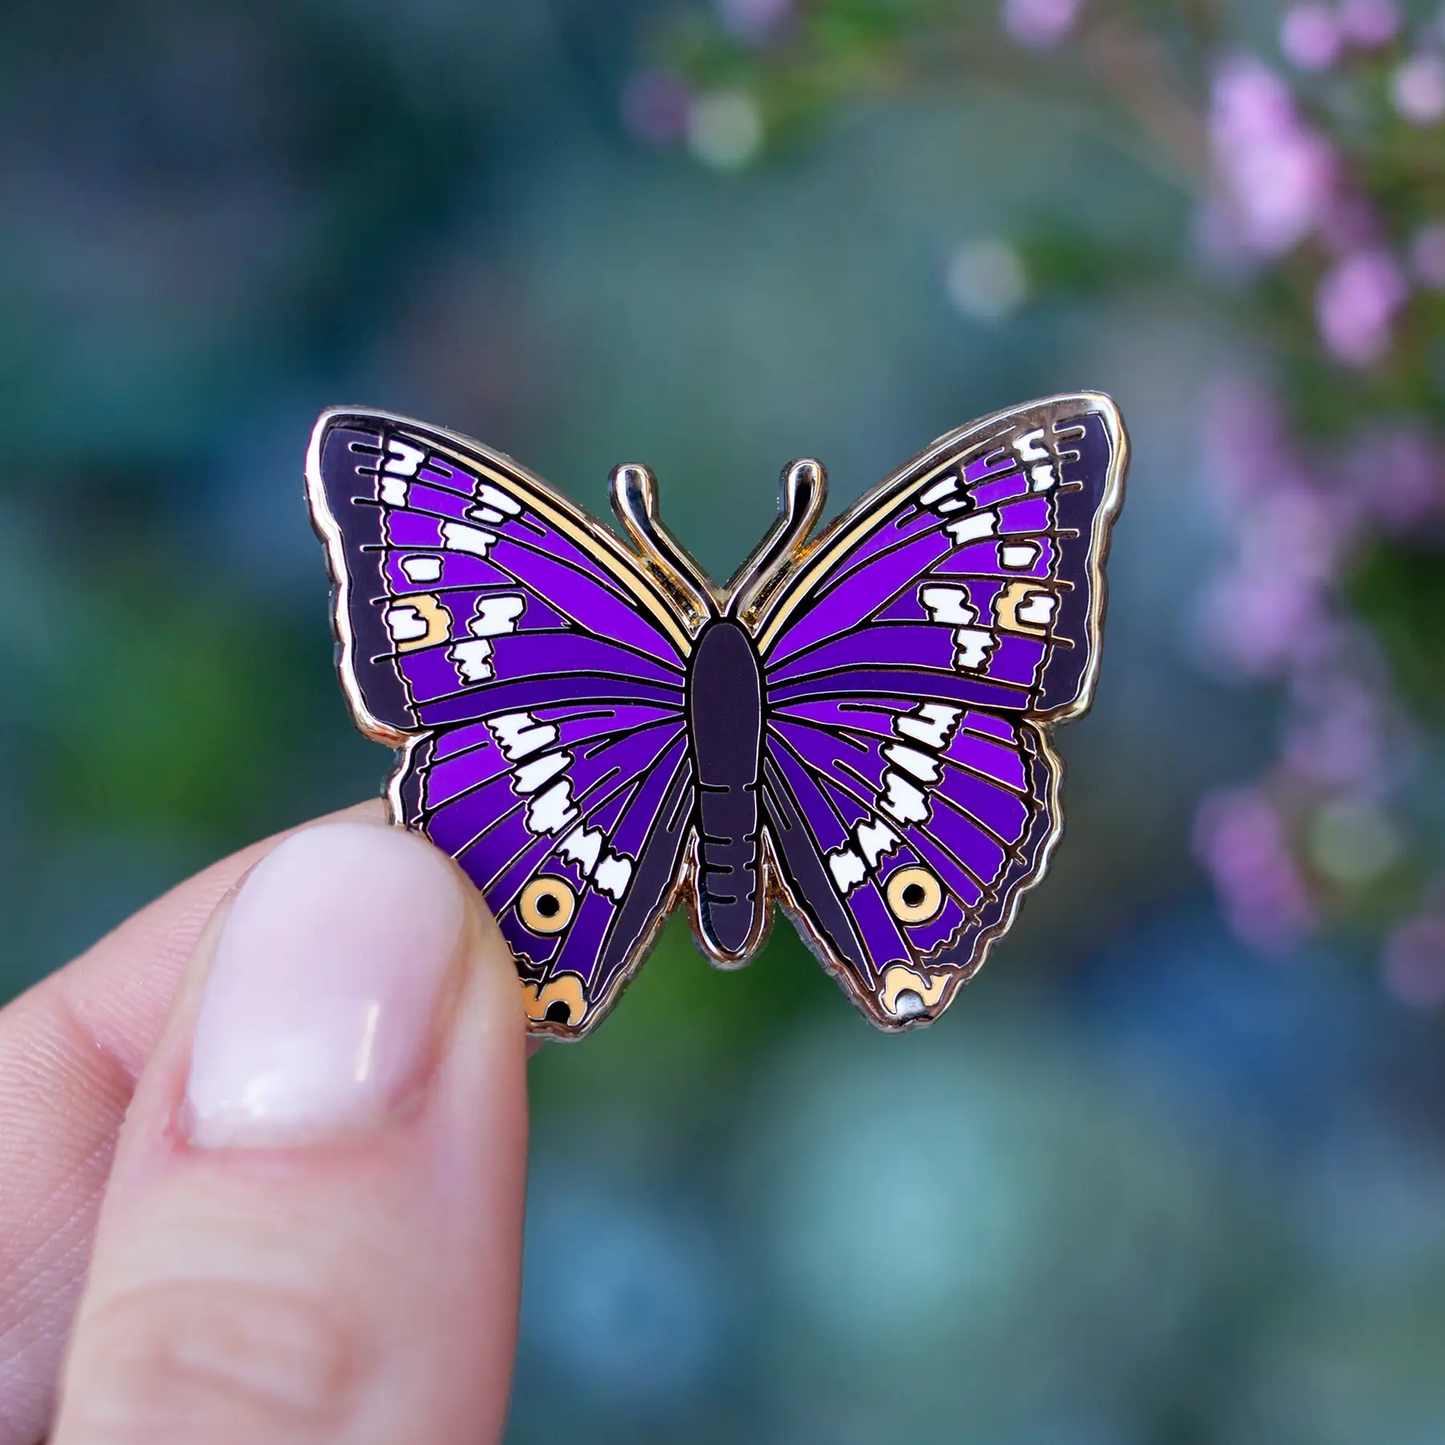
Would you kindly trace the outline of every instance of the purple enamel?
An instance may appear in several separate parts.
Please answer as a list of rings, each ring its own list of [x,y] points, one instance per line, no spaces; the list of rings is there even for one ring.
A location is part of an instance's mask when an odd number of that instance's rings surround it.
[[[928,832],[917,830],[911,835],[915,851],[922,862],[934,872],[950,896],[959,899],[965,908],[975,908],[984,897],[984,889],[994,881],[992,874],[979,879],[958,861],[945,846],[940,846],[931,828]]]
[[[861,667],[779,685],[770,690],[770,700],[777,706],[799,700],[853,695],[886,695],[896,692],[906,692],[917,699],[1014,711],[1026,708],[1031,700],[1025,690],[1007,684],[955,673],[903,667],[892,669]]]
[[[803,649],[857,627],[893,597],[893,593],[924,573],[950,550],[951,538],[934,523],[920,536],[890,552],[884,553],[821,597],[801,618],[781,634],[767,655],[770,668]]]
[[[956,646],[951,628],[935,625],[888,624],[860,628],[814,646],[770,670],[767,681],[774,689],[798,679],[866,665],[887,659],[890,664],[912,668],[953,669]]]
[[[877,885],[871,880],[852,889],[845,899],[854,916],[867,951],[868,969],[864,977],[877,978],[894,962],[911,963],[914,957],[902,927],[889,911]]]
[[[509,575],[477,556],[434,549],[423,552],[408,548],[388,549],[383,571],[388,593],[391,597],[403,597],[409,594],[468,588],[478,589],[511,583],[513,579]],[[427,580],[412,580],[403,569],[403,563],[410,562],[417,572],[416,562],[432,558],[440,570],[434,578]]]
[[[961,724],[964,729],[991,735],[1013,743],[1017,737],[1016,725],[1011,719],[987,712],[965,711]]]
[[[417,476],[419,480],[462,493],[469,498],[474,495],[478,479],[468,472],[433,456],[419,469]]]
[[[949,852],[978,880],[987,884],[998,876],[1004,860],[1004,851],[999,842],[970,817],[954,806],[943,795],[935,795],[928,825],[928,835]]]
[[[488,560],[521,581],[578,624],[603,637],[611,638],[646,653],[659,662],[676,666],[676,651],[654,624],[590,574],[505,535],[489,551]]]
[[[1026,771],[1020,754],[1012,749],[983,739],[963,729],[958,729],[941,756],[963,767],[1012,788],[1021,790],[1026,787]]]
[[[630,680],[602,672],[570,675],[560,685],[556,677],[531,678],[494,684],[445,697],[418,709],[420,721],[425,727],[441,727],[497,713],[525,710],[557,702],[560,694],[569,697],[585,696],[600,705],[635,702],[648,703],[681,711],[682,693],[680,688]]]
[[[964,482],[971,485],[993,474],[1014,468],[1017,464],[1012,452],[1002,445],[994,447],[983,455],[968,463],[963,469]]]
[[[919,971],[932,991],[940,969],[971,972],[1055,833],[1056,766],[1041,729],[1091,684],[1098,627],[1100,556],[1117,499],[1118,427],[1106,403],[1080,396],[1077,408],[1042,402],[953,434],[904,469],[812,549],[786,528],[765,566],[790,565],[770,591],[757,574],[758,611],[730,611],[705,589],[685,607],[686,578],[623,490],[616,506],[654,555],[638,557],[501,455],[380,413],[333,413],[318,430],[309,485],[345,607],[343,668],[359,720],[376,737],[410,742],[391,792],[402,820],[429,833],[484,890],[530,982],[533,1019],[552,1032],[583,1032],[639,960],[663,907],[689,886],[701,941],[717,961],[731,961],[757,934],[772,866],[843,985],[886,1025],[931,1018],[883,1002],[881,975],[895,962]],[[943,891],[934,916],[916,925],[886,882],[903,867],[929,871]],[[551,930],[522,893],[544,876],[564,892],[566,920]]]
[[[906,931],[910,944],[920,954],[925,956],[952,940],[966,922],[965,909],[954,894],[950,893],[945,899],[938,915],[927,923],[908,927]]]
[[[964,575],[1041,579],[1050,577],[1054,556],[1053,541],[1046,536],[1015,541],[1008,539],[974,543],[955,552],[935,569],[938,574],[947,576]],[[1029,550],[1031,558],[1025,565],[1017,565],[1006,558],[1006,552]]]
[[[1051,525],[1049,502],[1047,496],[1040,496],[1009,503],[999,507],[999,528],[1001,532],[1016,534],[1048,531]]]
[[[937,516],[910,503],[894,518],[866,537],[838,564],[835,574],[829,580],[830,587],[834,588],[879,557],[894,550],[921,535],[935,530],[938,526]]]
[[[1022,472],[1012,472],[1007,475],[984,482],[974,489],[972,494],[976,508],[986,508],[1015,497],[1022,497],[1028,493],[1029,483]]]
[[[1031,813],[1027,803],[1016,793],[999,787],[972,773],[951,768],[945,771],[943,781],[934,790],[934,796],[946,799],[983,825],[993,834],[1007,844],[1015,843],[1024,836]]]
[[[1032,689],[1036,684],[1040,666],[1048,650],[1044,641],[1012,634],[999,634],[997,643],[989,659],[986,670],[989,677]]]

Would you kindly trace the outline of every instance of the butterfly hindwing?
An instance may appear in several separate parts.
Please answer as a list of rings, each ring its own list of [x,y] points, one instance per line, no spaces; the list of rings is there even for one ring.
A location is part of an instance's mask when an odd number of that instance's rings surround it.
[[[383,413],[330,412],[317,424],[307,476],[314,517],[328,544],[334,578],[341,671],[357,721],[370,735],[406,750],[390,788],[394,814],[451,853],[483,892],[515,954],[534,1031],[576,1038],[600,1018],[639,963],[680,883],[692,819],[693,786],[683,717],[690,627],[667,596],[616,539],[510,460],[451,435]]]
[[[1014,898],[1044,866],[1055,823],[1058,767],[1037,726],[1028,720],[934,702],[856,695],[835,703],[806,703],[780,708],[770,718],[764,796],[793,910],[819,945],[832,972],[877,1021],[889,1025],[937,1016],[975,964],[974,942],[1007,926]],[[904,1000],[903,992],[916,994],[923,1008]]]
[[[768,711],[763,789],[781,881],[793,911],[831,969],[870,1017],[890,1028],[930,1020],[941,1012],[1009,922],[1022,891],[1041,875],[1059,828],[1059,764],[1049,748],[1045,727],[1087,707],[1097,669],[1108,531],[1121,501],[1127,446],[1116,410],[1103,396],[1083,395],[1036,403],[951,433],[842,517],[756,606],[752,618],[762,657]]]
[[[498,715],[430,737],[413,749],[398,788],[402,815],[455,857],[483,891],[517,960],[529,1013],[536,1024],[576,1029],[624,983],[669,905],[682,864],[691,820],[692,780],[682,717],[662,708],[572,703]]]

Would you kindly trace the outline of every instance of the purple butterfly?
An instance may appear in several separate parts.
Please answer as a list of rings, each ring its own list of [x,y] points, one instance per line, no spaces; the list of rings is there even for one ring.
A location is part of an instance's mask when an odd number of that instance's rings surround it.
[[[678,900],[686,900],[699,948],[723,967],[745,963],[764,943],[775,898],[863,1014],[888,1030],[935,1020],[1012,920],[1023,892],[1042,875],[1061,828],[1059,764],[1046,729],[1086,709],[1097,677],[1109,530],[1122,502],[1128,443],[1116,407],[1103,395],[1078,393],[1002,412],[945,435],[809,542],[826,494],[822,465],[800,460],[784,472],[779,520],[727,587],[716,587],[659,521],[653,475],[634,465],[612,473],[612,503],[635,550],[510,459],[463,437],[382,412],[338,408],[320,416],[310,446],[307,490],[333,571],[340,674],[359,728],[402,752],[388,791],[394,816],[453,854],[486,896],[516,957],[532,1031],[574,1039],[610,1009]]]

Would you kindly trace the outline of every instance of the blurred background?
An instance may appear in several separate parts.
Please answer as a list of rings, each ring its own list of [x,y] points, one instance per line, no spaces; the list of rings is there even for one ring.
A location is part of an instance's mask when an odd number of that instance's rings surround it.
[[[517,456],[599,514],[614,462],[655,467],[670,525],[717,576],[731,572],[772,518],[778,468],[802,453],[828,462],[835,510],[946,429],[997,406],[1079,386],[1112,392],[1131,426],[1137,456],[1113,554],[1106,658],[1094,714],[1066,731],[1068,831],[1052,873],[965,999],[932,1031],[893,1040],[867,1028],[781,922],[765,956],[739,976],[709,971],[676,922],[613,1017],[581,1047],[547,1046],[531,1066],[537,1134],[513,1442],[977,1442],[981,1445],[1440,1445],[1445,1423],[1445,17],[1431,4],[1110,0],[411,0],[58,0],[0,8],[0,998],[21,990],[182,875],[255,836],[378,791],[391,758],[353,733],[332,669],[325,567],[301,502],[302,457],[314,414],[334,402],[383,405],[470,433]]]

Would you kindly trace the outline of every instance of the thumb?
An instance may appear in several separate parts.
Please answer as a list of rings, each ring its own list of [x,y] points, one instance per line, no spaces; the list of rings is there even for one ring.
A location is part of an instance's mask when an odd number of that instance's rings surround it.
[[[122,1130],[64,1376],[54,1445],[371,1442],[496,1440],[503,1427],[516,1326],[525,1163],[524,1019],[514,968],[494,923],[452,862],[418,837],[381,825],[341,821],[300,831],[267,855],[209,925]]]

